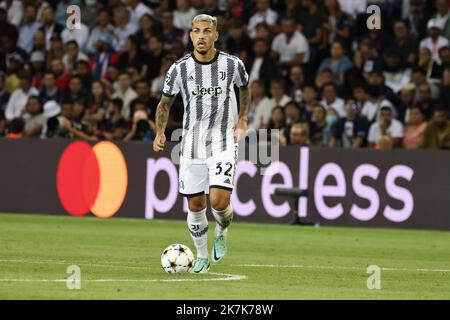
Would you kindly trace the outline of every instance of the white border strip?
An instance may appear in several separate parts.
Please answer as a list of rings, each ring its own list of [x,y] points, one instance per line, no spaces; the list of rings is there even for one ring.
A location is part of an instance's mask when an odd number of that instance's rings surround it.
[[[264,264],[235,264],[234,267],[238,267],[261,268],[289,268],[308,269],[306,268],[313,269],[321,269],[342,270],[365,270],[364,267],[335,266],[308,265],[286,265]],[[435,269],[419,268],[415,269],[405,268],[401,268],[381,267],[380,270],[391,271],[398,271],[421,272],[450,272],[450,269]]]

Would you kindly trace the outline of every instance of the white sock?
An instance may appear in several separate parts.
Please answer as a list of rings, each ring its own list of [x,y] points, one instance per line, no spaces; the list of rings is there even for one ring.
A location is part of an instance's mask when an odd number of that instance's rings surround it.
[[[223,225],[228,225],[231,221],[233,213],[233,209],[230,203],[229,205],[225,210],[219,211],[218,211],[213,208],[212,207],[212,212],[214,217],[216,221],[215,235],[218,236],[222,235],[226,235],[227,231],[227,228],[223,228]]]
[[[208,258],[208,250],[207,246],[208,234],[207,235],[208,229],[208,223],[206,215],[206,208],[201,211],[197,212],[193,212],[188,209],[187,221],[189,230],[192,238],[197,250],[197,257]]]

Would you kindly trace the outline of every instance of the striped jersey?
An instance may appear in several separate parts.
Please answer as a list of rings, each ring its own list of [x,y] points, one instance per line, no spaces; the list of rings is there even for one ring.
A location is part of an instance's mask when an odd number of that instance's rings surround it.
[[[181,93],[184,105],[184,110],[181,155],[186,158],[193,159],[206,159],[234,147],[234,126],[238,119],[237,101],[234,88],[235,85],[242,87],[247,86],[249,77],[242,62],[239,58],[217,50],[216,55],[212,61],[206,63],[198,61],[192,53],[174,63],[167,72],[163,90],[163,95],[171,97]]]

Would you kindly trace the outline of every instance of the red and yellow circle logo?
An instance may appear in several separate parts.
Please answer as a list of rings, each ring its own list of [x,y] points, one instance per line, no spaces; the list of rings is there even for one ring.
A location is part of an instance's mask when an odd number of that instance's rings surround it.
[[[128,181],[128,175],[125,158],[119,148],[114,144],[106,141],[98,143],[92,147],[86,142],[77,141],[69,145],[64,151],[59,162],[57,172],[57,189],[60,201],[65,210],[71,215],[76,216],[83,216],[91,211],[96,217],[108,218],[114,215],[120,208],[123,203],[127,191]]]

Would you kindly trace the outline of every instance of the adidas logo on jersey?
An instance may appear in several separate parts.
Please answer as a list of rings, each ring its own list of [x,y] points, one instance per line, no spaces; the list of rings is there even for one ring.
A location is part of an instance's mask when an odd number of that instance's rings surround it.
[[[204,96],[208,94],[208,95],[212,95],[216,97],[223,92],[222,88],[218,86],[206,88],[204,88],[199,85],[197,85],[195,89],[196,90],[191,93],[195,96],[197,95]]]
[[[232,184],[231,183],[230,179],[226,179],[224,182],[224,183],[228,184]]]
[[[194,78],[191,74],[188,78],[188,81],[194,81]]]

